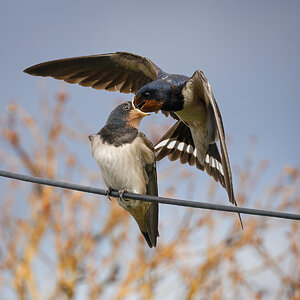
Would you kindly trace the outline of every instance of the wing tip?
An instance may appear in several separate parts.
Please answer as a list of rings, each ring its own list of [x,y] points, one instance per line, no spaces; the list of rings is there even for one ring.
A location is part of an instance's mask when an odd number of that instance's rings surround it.
[[[23,70],[24,73],[32,75],[32,70],[31,72],[32,67],[29,67]]]

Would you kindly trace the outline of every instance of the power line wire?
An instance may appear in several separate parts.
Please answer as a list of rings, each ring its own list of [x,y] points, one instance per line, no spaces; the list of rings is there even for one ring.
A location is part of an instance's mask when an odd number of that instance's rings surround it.
[[[245,214],[255,215],[288,219],[296,220],[300,220],[300,215],[296,214],[272,211],[231,206],[200,202],[170,198],[152,196],[148,195],[135,194],[124,192],[124,198],[130,199],[144,201],[180,206],[213,210],[231,212],[235,212]],[[74,190],[101,195],[106,195],[107,193],[105,189],[101,189],[82,185],[64,182],[43,178],[36,177],[0,170],[0,176],[23,181],[57,187]],[[112,190],[110,196],[114,197],[118,197],[118,191]]]

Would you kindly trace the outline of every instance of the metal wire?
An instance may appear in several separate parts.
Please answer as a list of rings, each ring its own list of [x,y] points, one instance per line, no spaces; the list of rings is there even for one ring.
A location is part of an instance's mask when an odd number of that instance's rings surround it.
[[[126,191],[123,196],[130,199],[144,201],[160,203],[164,204],[197,208],[238,213],[271,217],[281,218],[283,219],[300,220],[300,215],[296,214],[272,211],[231,206],[200,202],[170,198],[159,197],[146,195],[127,193]],[[107,195],[107,191],[105,189],[101,189],[88,186],[81,185],[53,180],[44,178],[40,178],[11,172],[2,170],[0,170],[0,176],[23,181],[57,187],[74,190],[101,195]],[[113,197],[119,197],[118,191],[113,190],[108,194]]]

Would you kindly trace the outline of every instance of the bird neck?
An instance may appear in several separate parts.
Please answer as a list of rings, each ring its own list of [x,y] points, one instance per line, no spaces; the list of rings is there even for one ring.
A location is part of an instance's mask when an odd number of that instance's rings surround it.
[[[183,109],[184,103],[184,98],[182,94],[182,90],[183,86],[176,86],[171,84],[169,90],[168,88],[167,97],[167,101],[165,101],[163,107],[160,109],[167,111],[179,111]]]
[[[131,143],[137,137],[138,133],[138,129],[131,126],[123,127],[118,126],[114,124],[107,124],[100,130],[98,134],[99,134],[103,142],[109,144],[113,145],[116,147],[118,147],[128,143]]]

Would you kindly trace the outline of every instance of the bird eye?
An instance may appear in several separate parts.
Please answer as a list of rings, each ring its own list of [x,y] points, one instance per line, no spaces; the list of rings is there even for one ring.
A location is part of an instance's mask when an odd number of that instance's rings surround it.
[[[143,95],[144,98],[149,98],[150,97],[150,93],[149,92],[145,92]]]
[[[123,107],[124,110],[129,110],[129,105],[127,104],[126,103]]]

